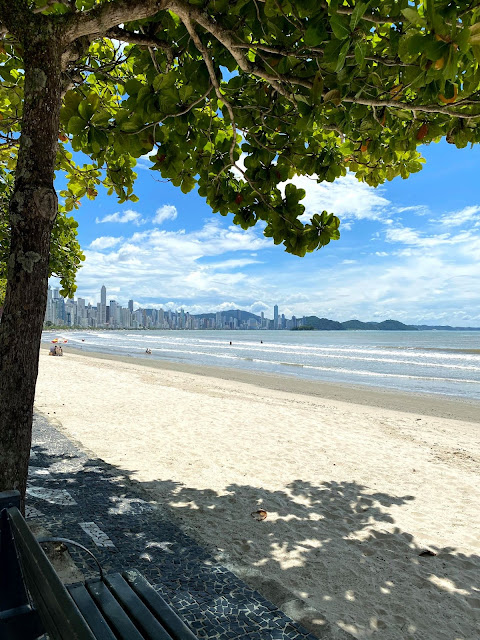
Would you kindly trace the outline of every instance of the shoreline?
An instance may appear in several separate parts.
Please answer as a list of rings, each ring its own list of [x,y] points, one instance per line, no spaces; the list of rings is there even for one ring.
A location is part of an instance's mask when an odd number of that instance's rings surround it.
[[[66,357],[70,353],[88,358],[133,364],[150,369],[170,371],[247,384],[260,388],[292,394],[299,394],[327,400],[421,415],[476,423],[480,423],[480,402],[466,398],[443,396],[439,394],[411,393],[398,390],[390,390],[366,386],[343,384],[298,378],[276,374],[217,366],[188,364],[137,356],[125,356],[89,351],[68,346],[64,349]],[[42,342],[41,348],[45,350],[50,347]]]

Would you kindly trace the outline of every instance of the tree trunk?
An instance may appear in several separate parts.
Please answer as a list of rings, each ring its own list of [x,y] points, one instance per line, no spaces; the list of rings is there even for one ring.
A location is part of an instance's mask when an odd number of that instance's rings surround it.
[[[22,507],[25,494],[30,450],[34,399],[40,344],[47,297],[50,237],[58,206],[56,193],[53,185],[61,100],[60,72],[61,38],[48,26],[44,29],[36,28],[23,38],[25,79],[23,120],[14,190],[9,209],[11,229],[11,245],[6,296],[3,315],[0,326],[0,490],[18,489],[22,496]]]

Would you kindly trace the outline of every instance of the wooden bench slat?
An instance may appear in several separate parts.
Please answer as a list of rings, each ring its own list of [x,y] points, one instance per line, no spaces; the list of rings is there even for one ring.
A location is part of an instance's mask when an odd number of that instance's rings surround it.
[[[9,610],[28,604],[29,600],[23,580],[11,529],[8,520],[7,510],[5,509],[0,512],[0,611]]]
[[[150,609],[156,613],[174,640],[199,640],[188,627],[155,590],[145,578],[136,570],[129,570],[122,574],[127,582],[137,594],[147,605]]]
[[[68,591],[87,622],[97,640],[118,640],[101,614],[96,604],[83,584],[76,584],[67,587]]]
[[[86,581],[86,588],[98,606],[102,614],[108,621],[118,638],[122,640],[145,640],[145,639],[127,615],[106,585],[99,579]]]
[[[48,559],[36,540],[18,509],[14,507],[8,510],[8,516],[17,549],[20,557],[23,575],[28,589],[31,594],[43,624],[52,640],[96,640],[83,617],[72,600]]]
[[[172,637],[130,586],[119,573],[106,576],[105,580],[114,595],[129,615],[142,630],[145,636],[149,640],[172,640]]]

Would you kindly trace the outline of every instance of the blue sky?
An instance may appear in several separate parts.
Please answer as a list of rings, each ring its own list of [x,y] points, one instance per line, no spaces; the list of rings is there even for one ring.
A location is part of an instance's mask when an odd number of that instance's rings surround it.
[[[96,304],[102,283],[107,287],[107,300],[115,299],[124,306],[131,297],[138,306],[177,309],[198,313],[237,307],[272,317],[275,303],[286,316],[312,314],[342,321],[352,318],[364,320],[398,319],[405,322],[480,326],[480,148],[459,150],[444,142],[422,147],[427,162],[422,171],[406,180],[399,178],[374,190],[350,175],[331,184],[317,184],[313,179],[299,178],[294,181],[308,191],[304,203],[309,214],[326,209],[341,217],[341,239],[304,258],[292,256],[263,236],[261,229],[241,230],[228,219],[213,213],[195,192],[185,195],[148,168],[147,158],[139,161],[136,191],[140,202],[121,205],[101,191],[94,202],[84,199],[75,216],[79,222],[79,239],[87,258],[77,277],[77,294]]]

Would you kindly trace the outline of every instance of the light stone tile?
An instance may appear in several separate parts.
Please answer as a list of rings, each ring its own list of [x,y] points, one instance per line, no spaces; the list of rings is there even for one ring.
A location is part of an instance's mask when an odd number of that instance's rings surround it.
[[[39,467],[30,466],[28,471],[28,475],[32,477],[50,477],[51,479],[51,475],[48,469],[43,468]]]
[[[25,515],[26,519],[33,518],[43,517],[44,515],[41,511],[37,510],[34,506],[25,505]]]
[[[64,506],[70,506],[78,504],[69,493],[65,490],[51,489],[35,486],[27,487],[27,495],[44,500],[49,503]]]
[[[147,542],[146,549],[153,548],[159,549],[165,552],[173,554],[174,553],[171,549],[167,548],[173,544],[174,543],[167,541],[160,542],[152,541],[148,543]]]
[[[107,534],[102,531],[95,522],[86,522],[78,524],[91,538],[98,547],[104,547],[115,548],[114,544]]]
[[[153,510],[153,507],[147,502],[138,498],[128,498],[111,496],[110,501],[114,504],[108,509],[108,513],[114,515],[137,515],[145,512],[149,512]]]

